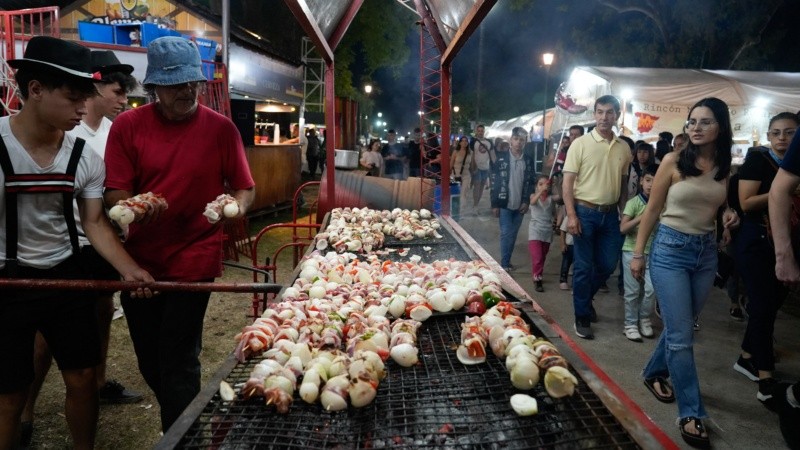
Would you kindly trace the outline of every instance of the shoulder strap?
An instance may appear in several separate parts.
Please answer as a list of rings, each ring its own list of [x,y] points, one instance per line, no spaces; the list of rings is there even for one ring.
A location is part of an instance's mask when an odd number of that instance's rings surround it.
[[[776,172],[780,169],[773,159],[767,152],[758,150],[760,151],[757,151],[765,158]]]
[[[78,237],[78,233],[74,215],[73,205],[74,199],[74,184],[71,192],[62,192],[64,214],[74,255],[78,255],[80,250]],[[76,138],[75,144],[72,150],[69,162],[67,167],[66,174],[74,179],[82,153],[85,144],[85,140],[81,138]]]
[[[18,214],[17,193],[5,191],[6,232],[5,265],[7,272],[10,277],[16,277],[18,266],[17,254],[18,238]],[[4,140],[0,136],[0,164],[6,181],[10,175],[14,175],[14,171],[10,159]]]

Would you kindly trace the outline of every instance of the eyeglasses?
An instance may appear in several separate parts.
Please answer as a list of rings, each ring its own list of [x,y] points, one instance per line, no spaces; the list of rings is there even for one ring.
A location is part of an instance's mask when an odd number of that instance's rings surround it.
[[[789,138],[792,138],[796,132],[796,129],[787,129],[785,130],[770,130],[768,133],[769,136],[774,138],[778,138],[784,135]]]
[[[713,125],[719,123],[715,120],[709,119],[701,119],[699,122],[695,119],[690,119],[685,122],[685,128],[687,129],[694,128],[698,128],[702,130],[708,129]]]

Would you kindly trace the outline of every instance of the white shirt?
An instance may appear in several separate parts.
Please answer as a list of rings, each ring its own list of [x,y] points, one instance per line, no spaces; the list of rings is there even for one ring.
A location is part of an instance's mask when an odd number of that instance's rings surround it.
[[[67,133],[77,137],[83,138],[91,149],[103,159],[110,129],[113,122],[106,117],[103,117],[97,130],[92,130],[90,126],[83,121],[72,130]]]
[[[73,253],[66,224],[63,214],[63,203],[61,194],[18,195],[18,221],[19,225],[18,246],[18,259],[21,265],[42,269],[50,268],[66,260]],[[76,137],[66,134],[62,144],[51,166],[41,168],[31,157],[12,133],[9,124],[9,117],[1,117],[0,122],[0,136],[4,141],[7,148],[12,166],[16,174],[65,174]],[[75,195],[85,199],[102,198],[105,175],[105,168],[102,158],[85,146],[77,168],[75,182]],[[0,268],[5,267],[6,249],[6,226],[5,189],[0,189]],[[0,170],[0,184],[5,185],[5,175]]]
[[[93,130],[85,121],[81,121],[74,129],[67,132],[71,136],[83,138],[86,142],[85,150],[90,149],[102,158],[104,158],[105,150],[111,126],[113,122],[104,116],[97,130]],[[73,206],[79,239],[79,246],[89,245],[89,241],[85,234],[80,220],[78,207],[76,202]]]

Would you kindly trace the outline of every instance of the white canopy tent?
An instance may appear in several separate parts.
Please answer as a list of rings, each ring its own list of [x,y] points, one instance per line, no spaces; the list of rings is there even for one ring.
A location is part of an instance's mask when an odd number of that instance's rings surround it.
[[[674,134],[682,132],[684,122],[692,105],[706,97],[717,97],[729,104],[735,141],[743,145],[752,145],[753,141],[765,142],[769,118],[783,111],[797,112],[800,107],[800,73],[790,73],[680,69],[596,67],[581,66],[574,69],[569,79],[561,90],[562,96],[570,95],[572,100],[565,103],[586,106],[586,111],[579,114],[569,114],[562,108],[556,107],[565,114],[556,114],[554,127],[561,128],[561,123],[569,121],[591,120],[591,112],[595,99],[606,94],[614,94],[624,103],[621,122],[625,129],[625,134],[633,139],[655,140],[659,132],[668,131]]]
[[[755,142],[765,143],[769,118],[780,112],[797,112],[800,108],[800,73],[701,70],[697,69],[669,69],[581,66],[575,68],[567,81],[563,83],[556,94],[556,107],[547,111],[545,135],[557,137],[562,131],[575,124],[590,125],[594,123],[592,112],[595,99],[606,94],[613,94],[623,102],[623,108],[620,123],[624,128],[624,134],[635,140],[655,141],[659,132],[668,131],[677,134],[681,132],[690,107],[704,97],[717,97],[729,104],[735,140],[740,147],[747,148]],[[541,111],[536,111],[512,119],[496,121],[487,127],[487,136],[508,138],[513,127],[520,126],[535,135],[541,132]]]

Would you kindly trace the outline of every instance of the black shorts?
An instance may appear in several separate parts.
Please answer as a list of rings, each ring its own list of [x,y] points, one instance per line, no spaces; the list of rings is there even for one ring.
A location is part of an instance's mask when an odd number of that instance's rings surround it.
[[[86,245],[81,248],[80,263],[87,279],[98,280],[111,280],[116,281],[120,280],[120,275],[113,266],[109,263],[90,245]]]
[[[80,291],[34,290],[3,291],[0,297],[0,350],[4,363],[0,375],[0,395],[24,391],[34,378],[33,363],[35,333],[41,331],[60,370],[84,369],[96,366],[100,361],[100,341],[97,322],[95,297]],[[20,267],[17,276],[21,278],[46,278],[59,279],[80,278],[81,273],[73,257],[52,269],[42,270]],[[0,277],[6,276],[5,271],[0,271]]]

